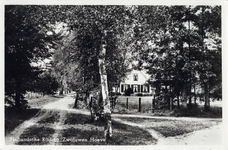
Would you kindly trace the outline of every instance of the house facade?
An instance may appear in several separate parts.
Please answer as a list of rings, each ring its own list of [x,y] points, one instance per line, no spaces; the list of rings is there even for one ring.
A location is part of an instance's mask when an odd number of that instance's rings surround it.
[[[115,92],[118,92],[122,94],[124,94],[127,89],[130,88],[133,90],[134,94],[140,94],[138,93],[147,94],[151,93],[151,88],[147,82],[147,80],[148,80],[150,76],[144,71],[133,70],[125,79],[124,81],[120,82],[120,84],[118,90]]]

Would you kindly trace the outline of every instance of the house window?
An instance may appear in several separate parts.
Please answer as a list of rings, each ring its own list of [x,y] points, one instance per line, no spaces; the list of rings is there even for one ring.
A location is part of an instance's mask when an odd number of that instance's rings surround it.
[[[129,87],[130,86],[126,84],[125,86],[124,84],[124,91],[126,91]]]
[[[144,85],[143,86],[143,92],[148,92],[148,86]]]
[[[121,85],[121,92],[124,92],[124,85]]]
[[[133,85],[133,92],[138,92],[138,85]]]
[[[130,85],[128,84],[122,84],[121,87],[121,92],[125,92],[129,87],[130,89]]]
[[[133,74],[133,81],[138,81],[138,74]]]

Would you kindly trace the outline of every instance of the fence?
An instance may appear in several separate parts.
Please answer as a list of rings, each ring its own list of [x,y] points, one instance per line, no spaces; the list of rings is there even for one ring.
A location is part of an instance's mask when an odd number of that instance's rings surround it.
[[[147,97],[128,96],[119,96],[117,99],[117,101],[115,107],[114,112],[125,111],[138,112],[142,112],[153,113],[154,111],[154,97],[151,96]]]

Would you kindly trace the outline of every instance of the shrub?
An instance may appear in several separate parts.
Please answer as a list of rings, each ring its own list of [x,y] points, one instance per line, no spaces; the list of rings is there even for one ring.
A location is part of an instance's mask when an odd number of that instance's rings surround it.
[[[125,96],[131,96],[129,95],[133,94],[133,90],[130,88],[128,88],[125,92]]]
[[[120,96],[122,94],[118,92],[110,92],[110,95],[115,96]]]
[[[152,94],[148,93],[144,94],[142,95],[144,96],[154,96]]]
[[[11,96],[6,96],[5,98],[5,102],[6,106],[14,107],[18,109],[28,109],[31,107],[28,105],[28,101],[24,99],[24,98],[23,94],[20,94],[20,99],[19,103],[20,103],[19,107],[16,107],[15,102],[15,96],[9,97]]]
[[[221,118],[222,116],[222,108],[220,107],[211,107],[209,110],[205,111],[204,107],[198,105],[193,104],[193,105],[186,107],[181,106],[178,110],[178,108],[174,109],[173,115],[176,116],[180,117],[183,116],[194,117],[198,117],[215,118]]]
[[[136,96],[143,96],[143,94],[141,93],[137,93]]]

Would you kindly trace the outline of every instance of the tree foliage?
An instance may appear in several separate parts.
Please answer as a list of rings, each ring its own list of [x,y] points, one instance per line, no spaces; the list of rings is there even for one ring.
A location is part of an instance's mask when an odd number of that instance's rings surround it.
[[[21,100],[23,100],[23,95],[26,91],[31,90],[30,82],[39,76],[38,75],[42,71],[37,67],[31,65],[32,62],[37,62],[42,59],[50,57],[49,49],[54,46],[53,39],[57,37],[54,33],[52,36],[48,36],[46,33],[49,29],[41,25],[37,18],[34,15],[34,8],[31,6],[14,6],[8,5],[10,6],[5,6],[5,78],[5,94],[15,99],[15,104],[18,109],[21,105]]]
[[[221,6],[150,6],[138,6],[135,12],[136,16],[137,24],[135,27],[135,34],[137,50],[139,50],[139,61],[138,66],[147,69],[152,78],[152,82],[157,89],[158,97],[164,97],[161,99],[165,100],[167,96],[172,98],[179,97],[180,93],[182,94],[182,100],[186,102],[188,97],[190,103],[191,103],[193,86],[200,84],[205,94],[205,102],[209,100],[208,93],[210,92],[214,96],[219,90],[221,94],[221,23]],[[161,93],[161,86],[169,87],[169,90]],[[211,89],[204,88],[209,86]],[[170,104],[168,101],[164,104]]]
[[[108,30],[107,35],[105,38],[106,43],[107,54],[105,57],[108,77],[108,81],[111,88],[111,84],[120,81],[125,75],[128,70],[128,66],[132,60],[127,53],[129,53],[131,41],[126,37],[127,31],[131,26],[126,23],[126,8],[123,6],[76,6],[74,10],[70,7],[65,11],[69,12],[68,18],[71,19],[64,21],[67,25],[67,30],[69,30],[68,38],[62,41],[63,42],[55,54],[53,63],[56,69],[56,73],[64,72],[66,70],[63,74],[67,74],[69,80],[67,81],[69,85],[76,87],[85,91],[90,91],[94,88],[98,87],[100,83],[98,60],[100,56],[101,47],[103,35],[103,30]]]
[[[111,118],[109,92],[114,84],[118,84],[129,70],[130,65],[133,61],[137,63],[136,69],[146,69],[151,76],[150,82],[156,89],[157,103],[161,103],[171,108],[173,103],[173,99],[181,97],[183,102],[191,104],[192,96],[197,94],[192,92],[193,87],[200,86],[204,93],[205,106],[209,107],[209,96],[216,98],[221,98],[221,81],[221,6],[215,6],[112,6],[106,5],[82,6],[64,5],[60,6],[54,5],[46,6],[48,5],[22,6],[6,6],[5,13],[5,94],[15,99],[16,106],[20,107],[25,92],[31,90],[36,86],[36,90],[45,94],[53,93],[59,85],[64,89],[72,88],[78,93],[86,93],[87,97],[89,92],[98,91],[102,91],[100,107],[104,113],[106,110],[106,124],[105,133],[110,132]],[[45,73],[41,75],[42,71],[39,67],[34,67],[31,63],[37,62],[51,56],[51,73]]]

